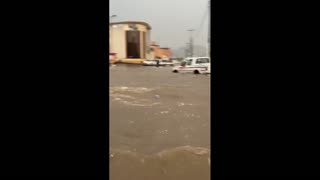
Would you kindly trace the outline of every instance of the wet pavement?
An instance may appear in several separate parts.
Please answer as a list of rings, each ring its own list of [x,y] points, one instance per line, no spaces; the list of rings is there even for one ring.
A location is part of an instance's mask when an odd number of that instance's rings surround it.
[[[121,64],[110,67],[110,176],[111,180],[138,179],[150,179],[154,180],[161,179],[189,180],[194,179],[201,180],[210,178],[210,75],[179,74],[171,72],[172,67],[148,67],[137,65],[126,65]]]

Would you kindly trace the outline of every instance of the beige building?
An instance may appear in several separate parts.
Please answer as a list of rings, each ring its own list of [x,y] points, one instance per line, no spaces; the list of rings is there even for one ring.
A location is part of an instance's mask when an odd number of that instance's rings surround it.
[[[122,62],[129,63],[142,63],[144,60],[152,58],[152,55],[150,47],[151,43],[150,38],[150,32],[151,28],[150,25],[144,22],[129,21],[125,22],[115,22],[109,24],[109,53],[116,53],[117,58]]]

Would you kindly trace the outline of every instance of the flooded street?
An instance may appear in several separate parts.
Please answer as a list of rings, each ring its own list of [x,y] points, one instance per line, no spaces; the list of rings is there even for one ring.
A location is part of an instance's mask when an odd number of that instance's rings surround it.
[[[210,179],[210,75],[179,74],[171,72],[172,67],[147,67],[136,65],[117,65],[110,67],[110,158],[110,176],[111,180],[143,180],[161,180],[167,179],[184,180],[195,179],[200,180]]]

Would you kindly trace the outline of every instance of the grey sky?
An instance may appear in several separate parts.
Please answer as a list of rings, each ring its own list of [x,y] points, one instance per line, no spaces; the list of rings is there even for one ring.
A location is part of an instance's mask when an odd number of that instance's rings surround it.
[[[190,33],[186,30],[192,28],[197,30],[194,33],[194,44],[207,47],[208,27],[208,17],[206,14],[202,28],[200,28],[201,22],[208,8],[208,0],[110,0],[110,15],[116,14],[117,16],[111,21],[143,21],[148,23],[152,27],[151,38],[156,41],[162,46],[174,48],[185,46],[189,38]]]

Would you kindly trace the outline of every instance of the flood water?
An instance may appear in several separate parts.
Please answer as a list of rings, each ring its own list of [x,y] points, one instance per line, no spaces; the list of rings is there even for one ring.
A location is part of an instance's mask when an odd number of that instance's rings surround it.
[[[109,159],[111,180],[205,180],[210,180],[210,75],[179,74],[171,72],[172,67],[148,67],[137,65],[117,65],[110,67],[110,153]]]

